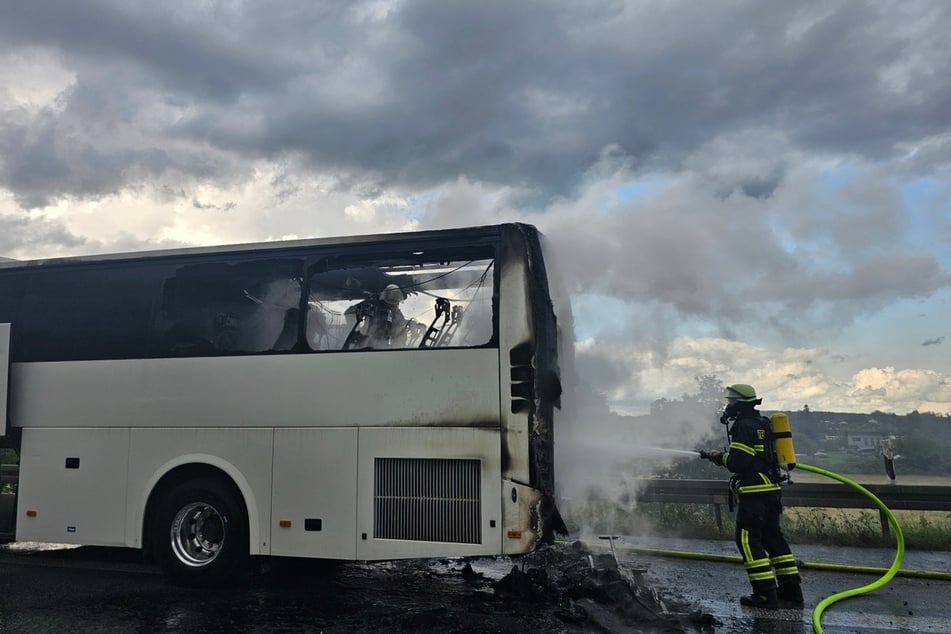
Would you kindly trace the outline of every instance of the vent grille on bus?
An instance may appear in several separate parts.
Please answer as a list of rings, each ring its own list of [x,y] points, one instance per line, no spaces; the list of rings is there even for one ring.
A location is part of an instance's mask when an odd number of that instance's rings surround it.
[[[481,543],[481,461],[471,459],[436,459],[376,458],[374,492],[374,538],[477,544]]]

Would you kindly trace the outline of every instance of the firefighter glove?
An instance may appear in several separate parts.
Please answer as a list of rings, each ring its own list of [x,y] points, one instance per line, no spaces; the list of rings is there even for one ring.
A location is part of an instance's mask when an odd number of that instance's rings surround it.
[[[722,466],[723,462],[723,456],[722,452],[716,451],[711,451],[707,453],[707,459],[712,463],[718,466]]]

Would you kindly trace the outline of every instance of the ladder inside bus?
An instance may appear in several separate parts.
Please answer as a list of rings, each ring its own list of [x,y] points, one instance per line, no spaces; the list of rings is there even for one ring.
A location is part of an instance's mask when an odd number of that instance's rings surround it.
[[[449,346],[458,328],[461,318],[462,311],[459,305],[452,306],[447,298],[436,298],[435,307],[435,317],[424,334],[418,348]]]

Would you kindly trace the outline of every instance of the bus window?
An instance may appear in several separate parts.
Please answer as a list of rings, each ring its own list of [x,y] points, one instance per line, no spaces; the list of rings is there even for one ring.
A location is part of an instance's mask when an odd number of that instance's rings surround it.
[[[394,258],[376,266],[361,263],[316,273],[310,277],[307,307],[306,336],[310,349],[319,351],[484,346],[493,340],[494,263],[492,259],[424,261]]]
[[[300,262],[293,260],[262,260],[233,264],[223,263],[193,264],[180,267],[174,276],[166,281],[162,291],[161,305],[154,326],[160,354],[174,356],[254,353],[269,351],[290,351],[296,343],[300,296]]]
[[[53,266],[36,271],[24,278],[13,335],[13,361],[60,361],[139,358],[149,355],[149,323],[155,300],[163,281],[174,268],[164,264],[135,263],[122,265],[101,264],[66,267]]]

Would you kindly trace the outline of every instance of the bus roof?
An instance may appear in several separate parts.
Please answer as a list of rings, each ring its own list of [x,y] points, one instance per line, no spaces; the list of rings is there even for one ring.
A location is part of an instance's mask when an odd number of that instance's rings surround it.
[[[533,225],[522,223],[503,223],[499,224],[434,230],[331,237],[208,246],[201,246],[133,252],[115,253],[26,260],[18,260],[0,257],[0,271],[11,269],[100,262],[130,261],[177,256],[220,254],[236,254],[276,250],[304,248],[320,246],[353,245],[423,240],[492,238],[500,235],[506,228],[526,230],[537,234],[537,230]]]

